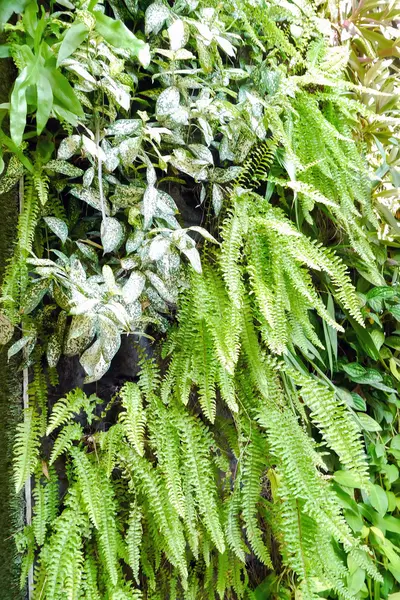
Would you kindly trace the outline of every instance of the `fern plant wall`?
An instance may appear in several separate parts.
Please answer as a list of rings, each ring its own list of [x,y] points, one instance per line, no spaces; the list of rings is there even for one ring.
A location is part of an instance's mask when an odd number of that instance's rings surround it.
[[[35,1],[0,4],[7,43],[1,47],[2,56],[11,56],[19,72],[8,103],[1,105],[2,193],[20,181],[23,194],[18,236],[2,287],[1,334],[10,358],[16,356],[30,373],[29,404],[15,437],[15,486],[18,493],[28,478],[33,481],[34,520],[14,536],[22,557],[21,586],[34,570],[33,597],[41,600],[82,599],[224,599],[366,597],[367,585],[394,594],[400,571],[394,540],[385,536],[385,573],[376,556],[373,542],[349,515],[357,499],[376,509],[377,486],[371,480],[363,433],[363,411],[343,383],[343,372],[355,378],[346,358],[354,348],[349,329],[365,341],[365,300],[356,278],[385,287],[378,235],[383,219],[375,204],[376,182],[368,162],[372,139],[360,136],[360,118],[377,126],[390,120],[393,136],[397,123],[361,101],[367,94],[378,103],[391,94],[349,77],[350,44],[338,45],[331,22],[312,2],[234,1],[133,2],[129,0],[39,2]],[[134,350],[130,375],[105,386],[128,347]],[[79,388],[63,376],[70,358],[85,375]],[[396,396],[398,381],[381,380],[380,391]],[[14,328],[22,333],[17,342],[9,344]],[[354,584],[354,572],[364,578],[358,590]]]

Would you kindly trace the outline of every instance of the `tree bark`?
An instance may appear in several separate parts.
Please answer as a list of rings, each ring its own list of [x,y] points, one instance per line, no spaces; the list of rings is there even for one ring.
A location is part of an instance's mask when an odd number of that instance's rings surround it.
[[[12,449],[16,426],[22,419],[22,373],[18,369],[18,359],[13,359],[8,363],[7,356],[7,347],[0,347],[0,595],[2,600],[22,600],[25,596],[25,590],[20,590],[20,573],[21,561],[17,552],[13,535],[24,527],[24,500],[23,493],[16,495],[14,485],[12,463]],[[16,239],[16,232],[19,210],[19,201],[18,188],[16,187],[9,192],[0,196],[0,283],[2,282],[7,262],[11,256]],[[1,59],[0,64],[0,103],[8,102],[10,90],[15,79],[15,73],[12,61]]]

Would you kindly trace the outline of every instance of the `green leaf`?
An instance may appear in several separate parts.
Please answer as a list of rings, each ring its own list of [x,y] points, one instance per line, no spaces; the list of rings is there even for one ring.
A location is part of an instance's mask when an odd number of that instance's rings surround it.
[[[146,43],[136,37],[121,21],[110,18],[100,11],[93,11],[96,19],[96,30],[108,43],[118,48],[123,48],[128,50],[135,56],[139,57],[140,52],[145,50],[148,46]]]
[[[57,61],[57,67],[59,67],[60,63],[71,55],[83,42],[86,38],[88,34],[89,30],[85,24],[81,22],[75,22],[67,31],[64,37],[61,45],[59,51]]]
[[[394,316],[397,321],[400,321],[400,304],[396,304],[398,305],[392,306],[389,308],[389,312]]]
[[[18,147],[21,144],[26,124],[27,110],[26,87],[27,89],[29,73],[27,66],[21,72],[16,81],[11,95],[10,114],[10,128],[11,138]]]
[[[73,113],[74,117],[82,118],[84,114],[81,104],[68,80],[55,68],[47,67],[46,70],[48,79],[49,79],[53,92],[54,98],[57,99],[59,105],[65,109],[66,109],[67,113]],[[67,121],[71,121],[68,117]]]
[[[31,0],[0,0],[0,28],[2,29],[4,25],[10,18],[14,13],[21,14],[27,5]]]
[[[357,413],[357,417],[361,424],[363,430],[370,432],[374,432],[381,431],[382,429],[378,422],[368,415],[364,413]]]
[[[371,488],[368,495],[371,504],[380,515],[384,516],[387,511],[388,507],[388,499],[385,490],[378,485],[372,484]]]
[[[361,488],[362,485],[358,477],[353,473],[349,471],[345,471],[341,470],[342,471],[336,471],[333,476],[335,481],[341,485],[352,488]]]
[[[343,365],[343,369],[351,378],[356,377],[358,377],[357,378],[362,376],[366,373],[366,369],[361,365],[357,363],[349,363]]]
[[[43,70],[40,75],[36,84],[37,94],[37,110],[36,114],[37,134],[40,135],[44,129],[50,117],[53,105],[53,93],[51,85],[45,74],[45,70]]]
[[[400,336],[388,336],[385,341],[385,345],[386,345],[394,349],[400,349]]]

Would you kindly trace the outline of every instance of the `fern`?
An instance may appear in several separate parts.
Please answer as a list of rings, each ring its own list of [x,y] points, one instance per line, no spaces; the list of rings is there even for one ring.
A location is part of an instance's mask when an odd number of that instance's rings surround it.
[[[14,478],[16,491],[19,492],[30,475],[32,475],[36,467],[39,457],[41,434],[40,420],[37,412],[32,406],[24,411],[24,421],[17,428],[14,445]]]
[[[146,422],[146,418],[142,403],[142,399],[139,387],[132,383],[126,383],[120,392],[123,408],[125,408],[125,412],[122,412],[120,416],[120,421],[124,427],[124,431],[129,441],[141,457],[144,453],[144,431]]]
[[[126,541],[129,559],[129,566],[131,567],[135,581],[139,583],[140,553],[140,549],[143,531],[141,522],[142,516],[140,509],[136,504],[131,509],[128,524],[128,530],[126,534]]]

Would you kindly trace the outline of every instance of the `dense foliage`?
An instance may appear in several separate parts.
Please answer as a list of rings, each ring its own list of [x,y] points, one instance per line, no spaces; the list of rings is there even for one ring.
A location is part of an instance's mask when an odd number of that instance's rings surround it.
[[[1,105],[2,193],[20,182],[22,205],[17,240],[2,288],[1,339],[7,344],[17,326],[23,334],[7,351],[31,371],[29,404],[15,440],[15,481],[17,492],[33,477],[34,519],[15,539],[24,556],[21,583],[34,567],[34,598],[43,600],[205,598],[386,598],[397,591],[400,578],[398,488],[400,358],[397,222],[393,214],[398,197],[397,72],[389,56],[397,54],[394,24],[400,10],[395,3],[376,3],[382,10],[374,36],[369,5],[344,15],[305,0],[296,3],[271,0],[146,2],[126,0],[41,2],[25,0],[0,5],[7,42],[0,51],[14,60],[18,73],[8,104]],[[138,376],[119,387],[110,402],[85,389],[70,390],[55,403],[50,400],[64,356],[79,356],[87,386],[101,380],[109,370],[126,334],[135,334],[139,358]]]

